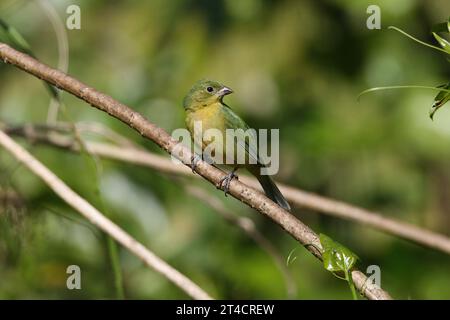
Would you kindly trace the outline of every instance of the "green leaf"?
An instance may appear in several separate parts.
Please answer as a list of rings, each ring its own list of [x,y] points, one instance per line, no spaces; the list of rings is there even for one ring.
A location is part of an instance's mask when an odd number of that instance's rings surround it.
[[[0,31],[2,31],[0,34],[0,40],[7,43],[16,49],[33,57],[36,58],[31,49],[31,47],[24,37],[20,34],[18,30],[13,27],[0,18]],[[48,90],[52,97],[60,101],[60,96],[59,92],[55,87],[44,81],[44,84]]]
[[[446,22],[438,23],[432,26],[432,27],[431,31],[434,32],[438,33],[441,32],[450,33],[450,16]]]
[[[30,46],[23,36],[13,27],[5,22],[4,20],[0,19],[0,26],[4,33],[7,37],[8,42],[17,49],[30,55],[32,55],[31,48]]]
[[[8,33],[13,44],[19,49],[24,52],[28,54],[32,54],[30,45],[29,44],[25,39],[14,27],[10,26],[9,25],[8,32]]]
[[[323,248],[323,252],[322,256],[323,260],[324,268],[332,272],[342,271],[347,272],[353,267],[359,258],[356,254],[344,246],[333,240],[329,237],[324,234],[320,234],[320,241]]]
[[[332,239],[324,234],[320,234],[320,241],[323,249],[322,256],[324,268],[331,272],[336,276],[342,279],[347,281],[352,294],[353,299],[356,300],[358,299],[350,271],[359,259],[357,255],[347,248]],[[343,272],[345,275],[345,279],[339,276],[334,272]]]
[[[440,33],[450,33],[450,16],[447,22],[439,23],[434,25],[431,30],[433,35],[442,48],[448,53],[450,54],[450,45],[449,41],[437,34]]]
[[[438,109],[445,105],[449,100],[450,102],[450,93],[447,91],[440,91],[434,99],[434,103],[430,110],[429,114],[431,119],[433,120],[434,115]],[[450,81],[449,83],[439,86],[436,88],[441,88],[446,90],[450,90]]]
[[[437,33],[434,32],[432,33],[435,38],[438,42],[441,47],[448,53],[450,54],[450,43],[445,39],[439,36]]]
[[[434,32],[438,33],[439,32],[449,32],[448,25],[449,27],[449,23],[447,22],[442,22],[444,23],[440,23],[433,25],[431,31]]]

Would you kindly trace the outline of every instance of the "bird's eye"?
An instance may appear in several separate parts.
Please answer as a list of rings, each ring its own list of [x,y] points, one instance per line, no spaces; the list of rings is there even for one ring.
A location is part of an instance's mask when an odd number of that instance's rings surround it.
[[[208,86],[207,89],[207,91],[211,93],[212,92],[214,91],[214,88],[210,86]]]

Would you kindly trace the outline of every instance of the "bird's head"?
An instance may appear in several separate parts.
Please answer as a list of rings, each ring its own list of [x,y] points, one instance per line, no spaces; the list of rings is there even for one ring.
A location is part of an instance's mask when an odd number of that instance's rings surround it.
[[[183,104],[184,108],[187,109],[197,107],[207,106],[213,103],[221,102],[224,96],[233,93],[232,89],[231,89],[216,81],[205,79],[203,79],[196,82],[190,90],[184,99]]]

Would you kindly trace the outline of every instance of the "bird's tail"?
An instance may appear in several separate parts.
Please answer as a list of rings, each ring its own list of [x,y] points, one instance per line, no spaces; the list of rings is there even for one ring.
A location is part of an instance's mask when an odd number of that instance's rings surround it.
[[[256,175],[255,175],[262,187],[266,195],[280,206],[288,211],[292,210],[291,209],[289,204],[280,191],[276,185],[270,177],[271,176],[258,174]]]

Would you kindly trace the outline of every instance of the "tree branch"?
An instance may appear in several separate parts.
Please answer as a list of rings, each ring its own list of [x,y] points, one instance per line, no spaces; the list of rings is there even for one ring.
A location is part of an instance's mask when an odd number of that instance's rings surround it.
[[[179,160],[187,166],[191,166],[191,160],[192,154],[189,149],[182,147],[166,132],[127,106],[71,77],[64,73],[41,63],[29,56],[15,50],[5,44],[0,43],[0,58],[6,63],[10,63],[23,70],[64,90],[85,101],[92,106],[107,113],[133,128],[143,136],[153,141],[168,153],[172,154],[176,146],[181,153],[177,153]],[[317,258],[321,259],[320,243],[318,235],[294,216],[281,208],[272,201],[259,192],[239,181],[234,180],[230,183],[229,194],[265,215],[269,217],[303,245]],[[353,270],[352,277],[355,285],[361,293],[370,299],[391,299],[390,295],[378,286],[366,283],[368,279],[361,271]],[[204,178],[216,186],[225,177],[225,173],[201,160],[195,165],[195,171]]]
[[[46,183],[58,196],[92,223],[109,235],[143,261],[147,265],[165,277],[193,298],[203,300],[212,298],[198,286],[188,278],[162,260],[144,246],[107,218],[90,204],[71,189],[51,171],[2,131],[0,129],[0,144],[12,155]]]
[[[445,253],[450,254],[450,240],[447,236],[436,233],[402,221],[386,217],[379,213],[361,208],[339,201],[317,195],[277,182],[277,184],[285,197],[291,204],[300,208],[305,208],[329,215],[363,224],[387,233]],[[135,164],[152,168],[165,173],[189,176],[193,177],[191,170],[184,166],[178,166],[165,157],[134,147],[130,141],[119,142],[121,146],[115,146],[111,144],[95,142],[86,142],[86,148],[91,153],[106,158]],[[56,127],[45,125],[29,125],[14,127],[6,126],[4,130],[8,133],[21,136],[33,143],[37,142],[77,152],[80,151],[75,141],[69,137],[64,136],[55,132],[65,132],[61,129],[62,123]],[[240,175],[239,180],[257,190],[261,190],[258,181],[252,177]],[[94,125],[84,126],[85,129],[92,129]],[[114,141],[122,141],[123,139]]]

